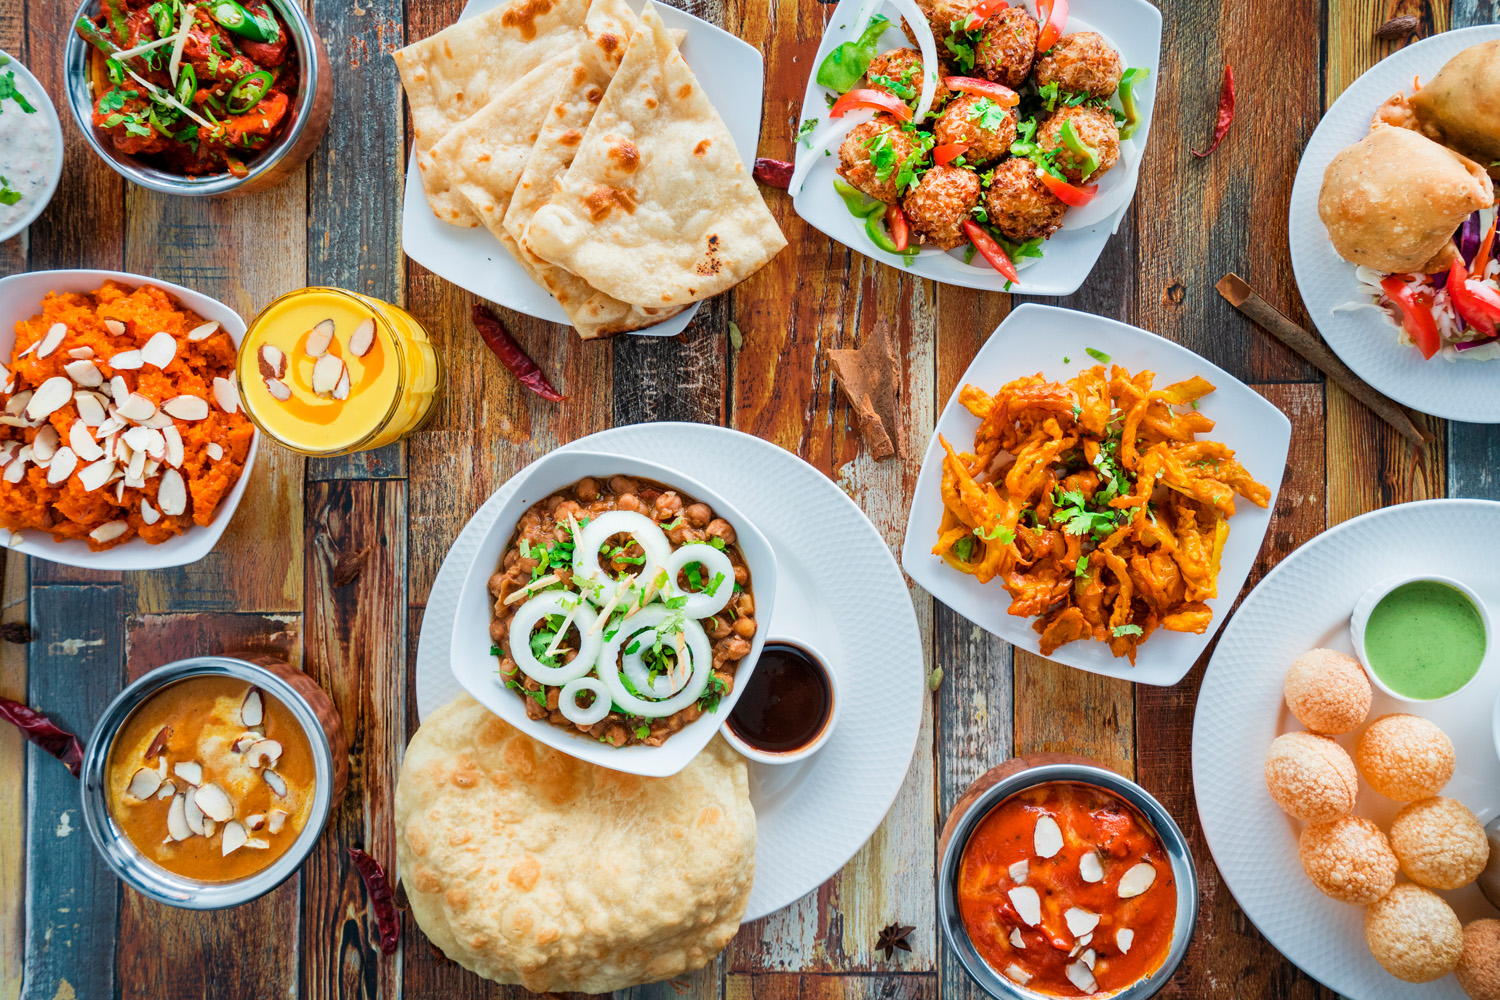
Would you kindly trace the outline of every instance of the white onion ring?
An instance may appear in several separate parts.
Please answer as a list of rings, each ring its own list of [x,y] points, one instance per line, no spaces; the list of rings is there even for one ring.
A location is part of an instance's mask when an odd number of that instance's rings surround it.
[[[511,620],[509,631],[511,657],[525,675],[545,685],[560,686],[585,675],[593,668],[602,644],[601,635],[591,630],[598,615],[578,593],[554,590],[543,592],[523,603]],[[530,641],[533,628],[546,617],[553,614],[572,615],[572,625],[576,627],[581,637],[577,654],[573,660],[560,667],[549,667],[541,663],[532,651]],[[576,607],[563,602],[577,602]]]
[[[914,0],[886,0],[900,12],[915,35],[923,60],[924,74],[920,96],[914,117],[915,125],[923,123],[932,107],[936,94],[936,84],[941,68],[937,53],[936,41],[926,17]]]
[[[823,154],[831,151],[833,146],[841,143],[846,134],[854,128],[875,118],[875,112],[870,109],[856,109],[837,119],[831,119],[820,126],[806,142],[798,144],[794,155],[795,163],[793,174],[788,186],[788,195],[794,198],[800,193],[811,170],[825,158]]]
[[[724,552],[707,543],[694,543],[684,545],[673,552],[663,565],[674,593],[688,598],[681,610],[689,619],[704,619],[715,615],[727,605],[733,593],[735,576],[733,564]],[[705,585],[711,584],[715,574],[723,574],[723,579],[713,596],[704,591],[695,592],[682,590],[678,583],[678,575],[689,563],[698,562],[702,568]]]
[[[686,655],[692,667],[691,679],[673,697],[659,701],[650,701],[631,693],[625,686],[620,673],[619,659],[621,650],[630,638],[645,630],[659,627],[674,614],[661,605],[653,604],[625,622],[611,639],[606,640],[596,662],[596,671],[608,689],[613,703],[628,714],[648,718],[660,718],[672,715],[698,700],[707,686],[712,670],[712,652],[707,635],[696,621],[687,618],[683,623]]]
[[[651,518],[637,512],[614,510],[605,512],[594,517],[575,540],[573,567],[574,574],[600,588],[594,600],[601,605],[608,603],[614,596],[620,584],[599,565],[599,551],[607,539],[616,534],[628,534],[642,547],[645,561],[635,577],[644,585],[657,576],[663,563],[671,555],[671,544],[662,530]]]
[[[653,627],[636,634],[632,641],[637,648],[632,653],[627,646],[621,657],[621,671],[628,682],[636,691],[658,700],[671,697],[691,678],[690,659],[685,657],[671,674],[661,674],[653,680],[644,659],[644,648],[655,643],[658,633]]]
[[[611,701],[606,685],[597,678],[588,676],[574,679],[563,686],[558,701],[559,710],[568,721],[583,726],[591,726],[603,720],[611,711]],[[585,691],[590,691],[595,695],[593,703],[587,708],[580,707],[576,700],[578,695]]]

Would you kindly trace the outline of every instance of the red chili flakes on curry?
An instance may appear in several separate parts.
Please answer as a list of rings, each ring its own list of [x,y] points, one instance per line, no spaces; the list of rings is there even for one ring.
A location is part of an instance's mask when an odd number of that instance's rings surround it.
[[[1177,894],[1170,861],[1155,833],[1129,805],[1104,789],[1077,783],[1053,782],[1026,789],[995,807],[975,828],[961,860],[957,893],[961,919],[978,952],[989,965],[1013,981],[1041,994],[1070,997],[1110,994],[1134,984],[1161,968],[1171,944],[1176,916]]]

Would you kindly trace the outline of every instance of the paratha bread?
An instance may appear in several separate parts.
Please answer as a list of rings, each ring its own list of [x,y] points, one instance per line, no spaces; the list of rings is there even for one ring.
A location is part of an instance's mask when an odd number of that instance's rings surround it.
[[[439,218],[456,225],[477,226],[479,219],[432,161],[431,152],[453,126],[471,117],[536,67],[592,37],[597,43],[623,46],[631,35],[632,17],[623,0],[511,0],[479,16],[462,22],[393,53],[410,106],[419,167],[430,205]]]
[[[1449,60],[1432,80],[1419,88],[1408,100],[1417,124],[1424,134],[1468,156],[1486,167],[1491,177],[1500,177],[1500,40],[1493,40],[1466,48]]]
[[[413,918],[443,954],[485,978],[541,991],[604,992],[668,978],[705,965],[733,938],[746,906],[753,874],[755,823],[744,761],[718,736],[682,772],[667,778],[640,777],[591,765],[534,741],[464,695],[435,712],[422,725],[407,748],[396,790],[397,857]]]
[[[725,125],[665,29],[653,5],[648,3],[622,62],[551,201],[537,210],[521,242],[538,256],[573,273],[616,299],[646,308],[684,305],[722,292],[757,271],[787,244],[758,190]]]
[[[1366,138],[1340,152],[1326,168],[1317,208],[1336,252],[1345,259],[1387,273],[1433,273],[1447,269],[1458,254],[1451,238],[1459,225],[1474,211],[1494,204],[1493,186],[1484,169],[1471,160],[1409,129],[1378,122]]]

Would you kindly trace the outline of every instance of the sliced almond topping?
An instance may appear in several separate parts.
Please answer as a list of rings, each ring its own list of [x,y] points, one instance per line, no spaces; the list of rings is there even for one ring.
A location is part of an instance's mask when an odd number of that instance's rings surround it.
[[[221,841],[221,854],[226,856],[243,846],[248,838],[246,827],[236,820],[231,820],[225,825]]]
[[[75,360],[65,365],[64,370],[70,379],[78,386],[88,388],[98,387],[103,384],[104,378],[97,366],[92,360]]]
[[[172,780],[168,779],[163,781],[159,790],[156,796],[157,799],[165,799],[175,794],[176,790],[175,784]]]
[[[144,451],[151,439],[152,429],[142,426],[136,426],[128,429],[121,435],[121,439],[133,451]]]
[[[1025,858],[1010,865],[1008,873],[1012,881],[1018,884],[1025,884],[1029,873],[1029,863]]]
[[[1091,994],[1097,991],[1097,984],[1091,969],[1080,960],[1067,966],[1065,972],[1068,979],[1077,989],[1087,994]]]
[[[69,432],[69,446],[78,457],[87,462],[93,462],[103,457],[104,453],[88,429],[87,425],[83,419],[77,419],[72,425]]]
[[[253,768],[257,767],[272,766],[278,761],[282,753],[282,746],[278,741],[267,739],[258,741],[249,747],[245,755],[245,761],[246,765]]]
[[[121,403],[130,395],[131,391],[125,378],[120,375],[114,375],[110,381],[110,394],[117,406]]]
[[[286,797],[288,793],[288,789],[284,779],[276,771],[266,768],[261,773],[266,782],[279,797]]]
[[[91,359],[95,356],[92,348],[85,346],[70,349],[68,353],[71,358],[82,360]]]
[[[74,389],[70,379],[63,376],[54,376],[44,381],[35,391],[26,404],[25,413],[30,420],[37,421],[43,420],[72,400]]]
[[[157,494],[157,502],[163,514],[170,516],[180,516],[186,511],[187,493],[184,481],[180,473],[174,468],[168,468],[161,476]]]
[[[216,442],[209,442],[205,447],[205,451],[210,460],[217,461],[223,458],[224,452],[222,447]]]
[[[1010,889],[1007,894],[1020,919],[1029,926],[1035,926],[1041,921],[1041,908],[1039,895],[1034,888],[1023,886]]]
[[[251,687],[244,698],[240,710],[240,718],[243,725],[247,727],[259,726],[264,720],[264,708],[263,697],[258,689]]]
[[[28,455],[18,454],[14,459],[5,465],[3,476],[4,481],[12,484],[20,482],[24,478],[29,459]]]
[[[1071,934],[1076,938],[1092,932],[1100,922],[1100,915],[1077,907],[1071,907],[1064,912],[1065,921]]]
[[[234,752],[244,754],[249,748],[249,747],[262,738],[259,733],[251,732],[247,732],[242,734],[233,741],[231,748]]]
[[[192,835],[192,831],[187,823],[185,814],[186,806],[185,796],[181,794],[176,794],[169,808],[168,819],[168,827],[170,839],[174,841],[185,841]]]
[[[107,331],[116,336],[124,335],[127,331],[125,324],[120,321],[112,319],[105,319],[104,324]]]
[[[1059,826],[1051,816],[1045,814],[1038,818],[1034,832],[1034,848],[1037,855],[1042,858],[1050,858],[1056,855],[1061,849],[1063,845],[1063,839]]]
[[[23,414],[34,394],[33,390],[25,390],[14,395],[6,402],[5,411],[8,415],[14,416]]]
[[[195,786],[202,785],[202,769],[200,764],[195,761],[180,761],[173,765],[173,773],[189,784]]]
[[[85,392],[75,392],[74,401],[78,411],[80,420],[88,426],[97,427],[105,421],[106,415],[104,404],[96,394]]]
[[[284,402],[290,398],[291,394],[290,388],[284,383],[278,379],[272,378],[268,378],[264,380],[268,391],[276,400]]]
[[[162,778],[155,769],[147,768],[140,768],[135,772],[130,781],[127,790],[128,794],[139,800],[145,800],[156,794],[162,784]]]
[[[206,817],[196,800],[196,795],[190,791],[185,796],[184,809],[186,822],[190,830],[197,835],[206,836]]]
[[[165,332],[158,332],[152,336],[142,348],[140,352],[143,362],[154,366],[160,369],[166,368],[174,359],[177,352],[177,342],[171,335]]]
[[[1013,947],[1024,950],[1025,946],[1024,939],[1019,928],[1013,928],[1011,932],[1009,940]]]
[[[140,510],[143,523],[149,526],[156,524],[160,519],[161,515],[157,508],[153,507],[149,500],[143,496],[141,499],[141,505]]]
[[[253,837],[249,837],[244,846],[253,849],[268,849],[270,846],[270,842],[262,838]]]
[[[283,828],[288,817],[288,813],[280,809],[274,808],[269,811],[268,828],[269,832],[273,834],[279,833]]]
[[[237,412],[239,404],[238,392],[234,384],[227,379],[220,377],[215,377],[212,384],[212,391],[215,401],[222,411],[231,414]]]
[[[135,422],[141,422],[151,417],[156,411],[156,407],[148,398],[137,393],[129,393],[123,401],[118,404],[118,412],[120,416]]]
[[[85,467],[78,472],[80,482],[86,491],[94,491],[104,486],[115,470],[115,462],[112,457],[105,457]],[[20,463],[14,462],[6,467],[6,476],[8,479],[11,468]]]
[[[233,805],[224,790],[215,783],[210,782],[197,789],[194,795],[194,800],[203,813],[218,822],[224,822],[232,818],[234,813]]]
[[[309,333],[306,340],[305,347],[306,353],[313,358],[320,358],[324,356],[332,342],[335,331],[334,320],[326,319],[317,323]]]
[[[65,482],[77,468],[78,460],[76,455],[70,447],[63,447],[56,452],[48,469],[47,482],[51,485],[55,485]]]
[[[144,485],[143,481],[144,469],[148,454],[143,450],[132,450],[126,468],[125,477],[127,484],[135,488],[139,488]]]
[[[124,534],[129,528],[128,522],[121,520],[117,520],[103,524],[91,531],[89,537],[101,544],[114,540]]]
[[[1116,943],[1122,955],[1128,953],[1133,942],[1134,932],[1127,928],[1121,928],[1116,931],[1115,937]]]
[[[1088,850],[1080,859],[1080,875],[1085,882],[1092,883],[1097,883],[1103,880],[1105,873],[1101,862],[1096,852]]]
[[[312,387],[315,393],[322,396],[331,395],[338,384],[344,370],[344,365],[342,360],[336,356],[326,354],[319,357],[313,368],[312,377]]]
[[[54,323],[48,330],[38,345],[36,355],[38,359],[45,358],[49,356],[60,346],[68,331],[67,327],[61,323]]]
[[[156,770],[161,779],[166,780],[168,773],[168,763],[164,754],[157,757],[158,764]]]
[[[1131,867],[1122,877],[1117,888],[1117,893],[1120,898],[1132,898],[1140,895],[1149,889],[1156,879],[1156,870],[1150,863],[1142,862]]]
[[[244,826],[249,830],[258,830],[266,823],[266,815],[257,813],[247,816],[244,821]]]
[[[171,424],[161,430],[165,447],[164,461],[174,467],[180,467],[184,460],[184,446],[180,433],[174,424]]]
[[[376,329],[374,320],[369,317],[361,321],[350,336],[348,343],[349,351],[356,357],[363,357],[370,349],[374,342]]]
[[[211,818],[205,816],[203,823],[205,837],[212,837],[217,829],[216,821]]]
[[[208,321],[190,330],[187,335],[187,339],[191,342],[198,342],[203,340],[215,333],[219,330],[220,324],[216,321]]]
[[[174,425],[172,417],[158,410],[152,416],[141,422],[142,425],[151,428],[161,430]]]
[[[1080,957],[1080,961],[1091,971],[1095,968],[1096,953],[1093,949],[1086,949]]]
[[[286,369],[286,356],[280,348],[270,344],[263,344],[257,353],[258,367],[259,372],[263,378],[274,378],[279,379],[284,377]]]
[[[1010,963],[1004,971],[1008,978],[1022,986],[1027,985],[1033,977],[1030,973],[1015,963]]]
[[[40,464],[50,461],[60,445],[60,435],[54,426],[49,423],[39,430],[31,443],[33,460]]]
[[[137,370],[142,368],[145,362],[141,351],[137,349],[132,349],[117,354],[109,358],[107,362],[114,370]]]
[[[346,365],[342,371],[338,382],[335,386],[332,392],[333,398],[340,400],[347,400],[350,390],[350,374]]]
[[[162,726],[156,734],[146,752],[146,760],[162,755],[166,749],[172,732],[172,726]]]
[[[160,409],[175,418],[192,421],[196,421],[206,419],[210,412],[208,402],[201,397],[189,395],[179,395],[163,402]]]

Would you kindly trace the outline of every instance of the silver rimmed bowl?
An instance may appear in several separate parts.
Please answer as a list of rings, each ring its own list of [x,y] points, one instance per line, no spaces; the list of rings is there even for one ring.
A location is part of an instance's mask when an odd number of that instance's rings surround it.
[[[202,656],[159,666],[131,684],[111,703],[97,723],[85,749],[81,777],[82,812],[91,838],[107,864],[121,880],[148,898],[176,907],[201,910],[231,907],[256,899],[278,886],[301,866],[319,837],[347,782],[348,749],[340,718],[329,697],[309,677],[281,661],[265,657]],[[112,818],[106,785],[108,759],[115,738],[131,714],[151,697],[174,683],[203,676],[226,676],[243,680],[281,702],[301,725],[312,750],[315,778],[314,801],[305,825],[290,848],[266,868],[240,879],[224,882],[199,881],[173,873],[147,859]]]
[[[290,112],[290,121],[275,142],[247,163],[248,173],[240,178],[226,172],[192,176],[173,173],[151,166],[135,156],[117,151],[92,124],[94,97],[89,69],[92,47],[74,31],[69,32],[65,50],[64,82],[68,104],[76,124],[95,153],[130,182],[161,193],[205,197],[248,193],[275,185],[300,168],[318,145],[325,131],[332,106],[332,74],[321,38],[296,0],[266,0],[283,19],[299,57],[299,89]],[[83,0],[70,24],[97,13],[101,0]]]
[[[1138,784],[1086,758],[1060,754],[1045,754],[1027,758],[1012,758],[978,778],[961,797],[950,814],[940,837],[937,882],[938,921],[944,937],[969,975],[989,996],[1002,1000],[1049,1000],[1049,996],[1019,985],[989,965],[978,952],[965,929],[958,906],[957,889],[960,864],[971,835],[991,810],[1017,793],[1042,784],[1064,782],[1095,786],[1119,797],[1137,811],[1160,840],[1172,868],[1178,898],[1171,948],[1161,966],[1153,974],[1109,995],[1110,1000],[1144,1000],[1157,994],[1170,980],[1186,955],[1195,926],[1198,910],[1198,885],[1194,863],[1184,834],[1159,802]]]

